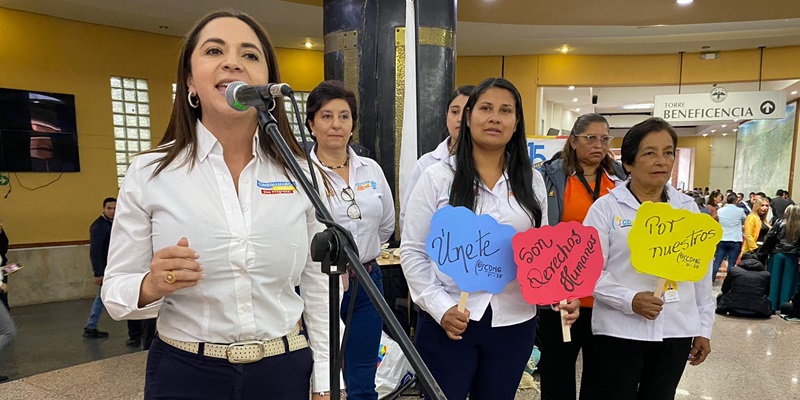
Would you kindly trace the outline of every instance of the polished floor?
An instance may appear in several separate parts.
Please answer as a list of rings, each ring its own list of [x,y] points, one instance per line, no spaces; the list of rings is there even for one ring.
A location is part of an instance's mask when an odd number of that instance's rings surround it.
[[[126,323],[112,321],[104,314],[99,327],[110,332],[109,339],[85,339],[80,335],[92,300],[80,300],[14,308],[12,314],[18,326],[18,334],[10,346],[0,354],[0,374],[10,376],[12,381],[0,384],[0,400],[51,399],[55,400],[78,399],[142,399],[146,353],[125,346]],[[675,399],[721,400],[734,399],[762,400],[771,399],[800,399],[800,322],[787,322],[776,315],[768,320],[752,320],[717,316],[712,343],[712,354],[703,365],[696,367],[687,366]],[[533,387],[518,392],[517,400],[540,399],[537,382]]]

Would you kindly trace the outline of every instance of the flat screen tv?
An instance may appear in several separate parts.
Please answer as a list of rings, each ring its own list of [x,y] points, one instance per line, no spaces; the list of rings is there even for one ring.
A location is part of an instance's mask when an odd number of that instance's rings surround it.
[[[0,88],[0,171],[7,172],[80,172],[74,95]]]

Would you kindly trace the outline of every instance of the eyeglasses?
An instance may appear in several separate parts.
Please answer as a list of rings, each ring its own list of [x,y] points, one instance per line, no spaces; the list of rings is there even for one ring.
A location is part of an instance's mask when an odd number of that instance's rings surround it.
[[[347,209],[347,214],[349,218],[354,219],[361,219],[361,213],[360,208],[356,202],[355,199],[354,193],[351,187],[349,186],[343,189],[340,196],[342,200],[351,203]]]
[[[591,144],[595,144],[598,140],[599,139],[605,147],[606,146],[610,145],[610,144],[613,139],[613,137],[609,135],[604,136],[588,135],[573,135],[576,137],[580,137],[585,138],[586,141]]]

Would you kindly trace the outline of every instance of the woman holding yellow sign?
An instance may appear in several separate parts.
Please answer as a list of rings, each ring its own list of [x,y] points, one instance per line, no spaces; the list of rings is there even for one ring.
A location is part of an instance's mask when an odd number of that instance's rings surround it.
[[[651,118],[632,127],[624,137],[621,152],[623,165],[630,174],[630,179],[593,203],[583,224],[597,228],[606,263],[596,286],[592,325],[596,363],[587,366],[593,375],[591,382],[600,382],[591,389],[593,399],[633,400],[638,399],[658,400],[673,399],[687,360],[694,366],[702,363],[710,351],[710,340],[714,315],[715,302],[708,284],[710,269],[697,260],[698,269],[705,268],[705,278],[696,282],[668,281],[664,284],[665,298],[656,297],[653,292],[660,279],[656,276],[638,272],[633,265],[629,236],[642,202],[664,203],[664,207],[699,214],[698,206],[692,199],[668,185],[675,159],[677,137],[673,128],[661,118]],[[653,230],[659,234],[681,219],[665,219]],[[689,245],[706,238],[691,237]],[[669,248],[680,248],[680,242]]]

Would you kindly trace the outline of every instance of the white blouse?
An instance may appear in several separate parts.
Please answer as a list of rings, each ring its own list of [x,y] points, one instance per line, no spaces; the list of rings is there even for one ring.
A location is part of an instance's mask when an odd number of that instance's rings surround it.
[[[333,187],[334,193],[327,197],[326,203],[335,221],[350,232],[357,244],[360,261],[365,263],[380,256],[382,244],[389,240],[395,228],[395,211],[393,199],[390,187],[380,166],[372,159],[360,157],[348,146],[348,151],[350,156],[349,185],[345,183],[344,179],[331,169],[322,165],[318,158],[315,149],[311,154],[312,160],[319,165],[329,179]],[[347,211],[352,203],[343,199],[342,192],[349,186],[352,190],[356,203],[360,210],[361,219],[354,219],[349,217]]]
[[[253,157],[241,173],[237,192],[223,156],[223,148],[214,135],[197,121],[197,157],[193,166],[181,164],[185,157],[180,156],[157,176],[151,176],[157,166],[151,163],[164,153],[140,155],[133,160],[120,190],[102,292],[103,302],[113,319],[142,319],[158,317],[158,331],[166,337],[183,341],[219,343],[280,338],[291,332],[303,315],[314,359],[313,391],[328,391],[328,278],[310,257],[309,246],[313,236],[325,228],[315,220],[315,212],[299,184],[293,185],[278,166],[259,151],[258,136],[253,137]],[[149,270],[154,251],[176,244],[181,237],[187,237],[190,247],[198,252],[205,277],[197,286],[179,290],[145,307],[138,308],[140,285]],[[295,286],[300,286],[301,294],[296,293]]]
[[[638,292],[655,291],[658,278],[652,275],[639,273],[631,264],[628,237],[640,205],[627,187],[625,182],[594,202],[584,220],[584,225],[597,228],[606,264],[594,291],[595,300],[592,318],[592,333],[627,339],[646,341],[661,341],[666,338],[703,337],[710,339],[714,317],[715,301],[712,295],[710,275],[713,269],[709,267],[706,276],[698,282],[677,282],[680,301],[663,304],[663,309],[658,317],[651,321],[633,312],[632,299]],[[699,209],[693,199],[666,185],[669,205],[677,209],[684,209],[697,213]]]
[[[410,197],[408,203],[403,239],[400,249],[401,263],[413,300],[439,323],[447,310],[458,304],[461,291],[452,278],[441,272],[434,262],[426,253],[426,241],[433,215],[439,209],[449,204],[449,194],[454,175],[455,157],[451,157],[424,170]],[[491,303],[492,309],[492,327],[498,327],[519,324],[536,316],[536,306],[527,303],[523,300],[519,283],[515,278],[497,295],[484,291],[470,293],[467,304],[471,320],[480,320]],[[527,231],[533,226],[528,216],[510,194],[510,183],[504,173],[491,191],[482,182],[475,200],[475,213],[479,215],[488,214],[501,224],[511,225],[519,232]],[[545,186],[541,174],[533,169],[533,190],[542,212],[542,225],[547,225],[547,207]]]

